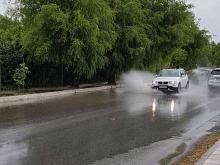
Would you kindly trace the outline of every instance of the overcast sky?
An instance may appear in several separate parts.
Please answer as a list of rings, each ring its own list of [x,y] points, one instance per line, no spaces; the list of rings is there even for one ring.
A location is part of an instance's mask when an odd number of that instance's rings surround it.
[[[220,12],[220,0],[186,0],[187,2],[192,4],[195,6],[193,10],[193,11],[195,14],[197,19],[200,19],[200,22],[201,28],[204,28],[210,31],[211,35],[213,35],[213,40],[220,42],[220,18],[219,20]],[[0,0],[0,14],[4,14],[8,5],[8,1],[10,0]]]
[[[8,3],[8,0],[0,0],[0,14],[4,14],[6,9],[8,5],[7,1]]]
[[[220,0],[187,0],[187,2],[192,4],[195,6],[193,10],[198,20],[199,18],[201,27],[206,29],[210,31],[211,35],[213,35],[213,40],[220,42],[220,18],[219,20],[220,12]]]

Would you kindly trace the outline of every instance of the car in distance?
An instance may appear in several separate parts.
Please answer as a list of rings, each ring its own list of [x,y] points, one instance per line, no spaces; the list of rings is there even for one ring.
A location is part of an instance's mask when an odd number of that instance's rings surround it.
[[[152,87],[153,89],[157,89],[165,93],[172,92],[178,93],[184,88],[188,89],[189,87],[189,81],[188,76],[185,71],[184,69],[162,69],[159,74],[153,79],[152,83]]]
[[[208,77],[208,85],[209,89],[211,89],[219,87],[220,89],[220,68],[215,68],[217,69],[213,69],[210,73]]]

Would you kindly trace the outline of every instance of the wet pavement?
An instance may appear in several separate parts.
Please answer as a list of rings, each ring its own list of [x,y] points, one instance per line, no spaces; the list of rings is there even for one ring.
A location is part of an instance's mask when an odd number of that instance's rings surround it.
[[[172,143],[172,138],[176,137],[180,138],[187,133],[191,136],[195,136],[194,131],[212,118],[216,116],[220,113],[220,96],[216,94],[207,95],[203,92],[199,93],[200,89],[191,93],[185,92],[179,95],[167,95],[157,92],[127,92],[122,89],[116,89],[99,92],[43,101],[39,103],[5,108],[0,108],[0,165],[76,165],[99,164],[129,164],[136,164],[134,159],[140,159],[139,154],[147,152],[154,153],[154,158],[151,154],[151,159],[155,159],[155,163],[159,161],[159,156],[155,148],[154,144],[163,148],[167,145]],[[135,154],[129,157],[129,152],[136,150]],[[163,140],[166,145],[161,144]],[[152,164],[149,161],[145,164]],[[126,159],[126,161],[119,160]]]

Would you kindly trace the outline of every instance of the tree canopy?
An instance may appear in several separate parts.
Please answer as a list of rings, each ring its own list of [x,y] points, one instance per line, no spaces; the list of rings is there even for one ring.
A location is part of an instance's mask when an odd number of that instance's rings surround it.
[[[191,69],[209,60],[214,65],[219,65],[219,44],[211,44],[208,31],[201,29],[192,12],[192,5],[186,4],[185,1],[173,0],[66,0],[62,1],[58,0],[18,0],[17,14],[10,14],[13,17],[0,17],[0,62],[4,66],[3,73],[7,78],[3,78],[3,84],[12,80],[12,70],[15,70],[24,59],[30,70],[28,77],[30,86],[48,85],[59,85],[60,79],[64,79],[67,84],[73,81],[107,81],[110,83],[115,83],[117,77],[123,72],[132,69],[137,69],[148,70],[156,72],[165,67],[179,67],[187,69]]]

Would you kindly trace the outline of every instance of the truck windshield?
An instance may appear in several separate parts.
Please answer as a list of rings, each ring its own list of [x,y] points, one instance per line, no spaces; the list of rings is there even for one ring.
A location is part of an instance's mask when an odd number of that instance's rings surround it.
[[[214,70],[210,73],[213,75],[220,75],[220,70]]]
[[[158,77],[180,77],[179,71],[177,70],[163,70],[159,73]]]

